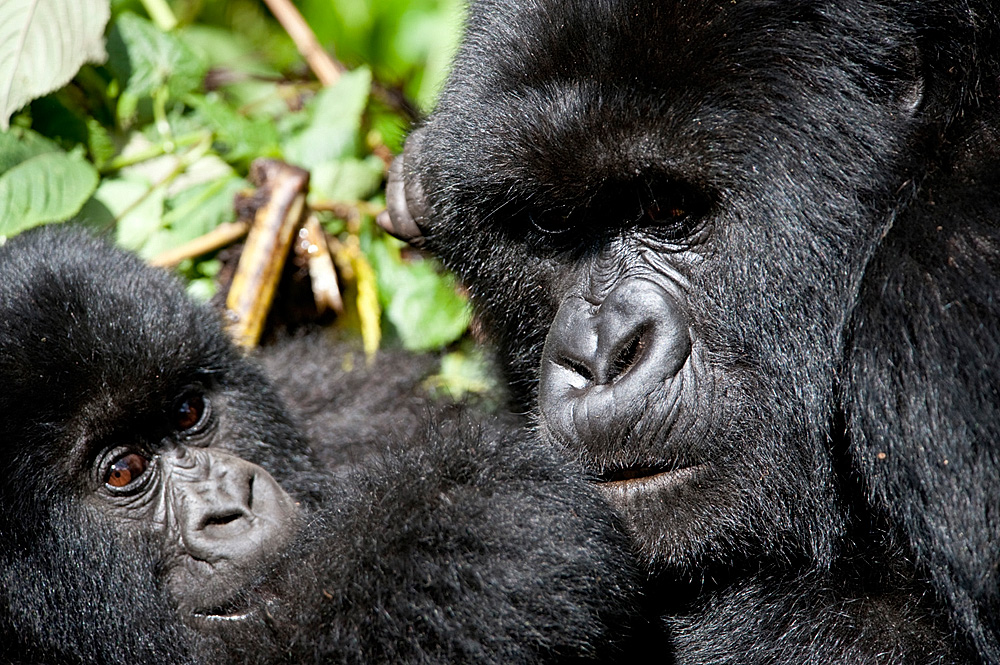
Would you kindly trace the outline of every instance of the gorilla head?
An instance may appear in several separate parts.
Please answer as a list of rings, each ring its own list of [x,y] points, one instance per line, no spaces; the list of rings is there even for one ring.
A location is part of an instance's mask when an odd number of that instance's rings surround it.
[[[115,253],[99,277],[91,260],[107,255],[102,244],[80,234],[73,243],[42,238],[19,252],[9,251],[2,266],[6,282],[0,292],[0,349],[0,373],[6,384],[0,395],[4,418],[2,441],[32,442],[30,446],[3,446],[1,466],[21,468],[29,461],[39,472],[4,478],[2,506],[41,501],[55,496],[79,498],[117,529],[148,529],[168,554],[163,562],[167,588],[184,613],[212,618],[238,612],[233,594],[245,589],[294,534],[296,502],[260,464],[270,467],[288,487],[309,487],[295,475],[314,472],[307,446],[295,433],[263,378],[242,361],[217,324],[185,301],[179,285],[164,273],[145,271],[135,257]],[[44,523],[45,511],[36,505],[24,512]]]
[[[997,335],[971,334],[997,314],[996,172],[997,52],[977,47],[997,35],[995,11],[982,2],[665,2],[642,0],[568,2],[484,0],[474,5],[452,75],[435,112],[411,136],[390,180],[386,229],[441,256],[467,283],[496,344],[519,402],[535,407],[542,435],[575,451],[617,506],[651,566],[686,577],[718,579],[747,559],[779,566],[803,560],[827,567],[847,545],[890,537],[873,533],[846,535],[852,508],[864,513],[863,524],[885,518],[919,556],[973,633],[999,609],[997,518],[971,506],[994,505],[1000,494],[996,457],[985,451],[997,433]],[[989,358],[986,375],[960,368]],[[956,458],[972,476],[954,476]]]

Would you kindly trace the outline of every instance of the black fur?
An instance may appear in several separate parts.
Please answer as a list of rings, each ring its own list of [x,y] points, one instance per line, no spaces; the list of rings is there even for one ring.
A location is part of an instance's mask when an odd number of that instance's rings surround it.
[[[370,440],[354,465],[340,452],[330,455],[339,472],[329,472],[286,414],[262,373],[228,343],[212,310],[189,303],[176,280],[83,233],[47,228],[26,232],[0,247],[0,550],[0,661],[20,663],[508,663],[602,661],[613,655],[638,599],[627,547],[603,501],[572,467],[507,423],[461,416],[429,419],[379,448]],[[150,469],[175,445],[168,436],[159,444],[160,423],[178,387],[196,380],[207,386],[215,437],[208,447],[238,455],[266,469],[300,504],[297,533],[236,596],[233,606],[250,610],[242,621],[203,619],[180,612],[163,578],[175,544],[164,542],[154,524],[122,518],[110,510],[91,467],[105,445],[142,442],[152,450]],[[347,373],[343,386],[376,385],[359,358],[356,373]],[[389,431],[393,414],[381,409],[382,426],[366,433]],[[336,390],[324,383],[319,393],[335,402]],[[358,406],[348,400],[341,405],[348,419]],[[316,360],[298,355],[298,368]]]
[[[1000,332],[1000,135],[1000,26],[995,3],[978,0],[717,1],[603,0],[480,0],[471,7],[466,36],[437,109],[410,140],[397,172],[406,186],[390,184],[388,228],[439,255],[466,283],[498,351],[517,403],[536,412],[541,435],[572,448],[592,473],[606,480],[657,472],[674,484],[637,502],[611,489],[661,590],[661,604],[678,662],[1000,662]],[[563,364],[589,387],[587,361],[551,351],[575,345],[580,327],[549,328],[568,306],[589,317],[630,279],[654,283],[669,306],[664,318],[691,348],[682,368],[614,406],[631,415],[592,421],[575,412],[575,435],[562,423],[559,399],[537,403],[547,364]],[[641,364],[644,344],[631,356],[617,349],[620,358]]]

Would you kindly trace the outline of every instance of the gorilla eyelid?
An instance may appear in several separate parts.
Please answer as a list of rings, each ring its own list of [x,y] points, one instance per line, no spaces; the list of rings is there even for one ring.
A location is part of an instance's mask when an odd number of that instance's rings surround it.
[[[694,187],[686,183],[672,180],[660,183],[654,182],[645,184],[638,192],[639,212],[635,220],[638,225],[656,229],[657,234],[664,235],[673,240],[680,240],[695,234],[701,226],[701,221],[709,210],[710,204],[708,197]]]
[[[568,213],[558,214],[554,213],[550,214],[539,214],[528,212],[527,217],[532,226],[539,232],[548,236],[560,236],[564,235],[571,230],[573,226],[572,215]]]

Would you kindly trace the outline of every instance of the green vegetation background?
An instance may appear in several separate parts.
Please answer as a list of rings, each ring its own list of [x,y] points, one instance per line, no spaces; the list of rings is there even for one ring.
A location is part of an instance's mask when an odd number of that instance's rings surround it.
[[[462,0],[302,0],[296,4],[324,48],[347,68],[336,84],[325,88],[318,83],[292,41],[264,3],[256,0],[113,0],[105,32],[107,60],[100,64],[85,64],[66,85],[13,112],[8,130],[0,133],[0,238],[35,225],[73,220],[113,235],[118,243],[148,258],[177,246],[234,219],[233,195],[250,187],[245,178],[252,159],[275,156],[311,171],[310,199],[328,233],[347,251],[352,269],[342,274],[348,311],[339,324],[365,336],[366,345],[393,344],[416,350],[453,349],[445,364],[456,389],[476,388],[479,369],[465,365],[458,345],[469,325],[469,310],[453,279],[430,260],[411,256],[373,224],[373,215],[383,207],[386,159],[399,151],[409,123],[430,109],[443,80],[461,28]],[[209,256],[183,262],[179,268],[196,298],[211,298],[220,262]]]

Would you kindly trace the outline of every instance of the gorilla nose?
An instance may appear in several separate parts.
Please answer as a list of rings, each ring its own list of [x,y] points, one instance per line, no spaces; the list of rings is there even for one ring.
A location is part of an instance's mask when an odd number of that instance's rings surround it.
[[[255,549],[282,540],[295,507],[290,499],[267,472],[256,465],[226,454],[214,453],[208,468],[200,478],[175,483],[181,535],[188,552],[195,558],[210,562],[226,559],[240,559],[253,553]]]
[[[603,302],[596,305],[578,296],[567,298],[560,306],[545,342],[540,376],[539,403],[543,420],[561,438],[571,440],[613,427],[618,430],[632,427],[641,415],[651,393],[678,373],[690,354],[691,344],[687,316],[674,298],[659,285],[644,279],[630,279],[617,285]]]
[[[422,245],[423,239],[423,228],[427,225],[430,214],[430,209],[414,164],[418,156],[423,138],[423,130],[417,129],[407,139],[403,153],[393,161],[389,169],[386,187],[386,209],[377,216],[376,221],[386,232],[395,237],[416,246]]]

